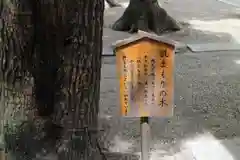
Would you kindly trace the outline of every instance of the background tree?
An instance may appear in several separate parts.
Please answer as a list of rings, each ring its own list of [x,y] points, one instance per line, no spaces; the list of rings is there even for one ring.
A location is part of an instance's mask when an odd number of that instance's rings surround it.
[[[180,27],[176,20],[175,20],[167,14],[167,13],[164,9],[160,7],[157,0],[130,0],[129,6],[126,9],[122,16],[113,24],[112,29],[118,31],[128,31],[131,33],[137,32],[138,29],[150,32],[155,32],[156,34],[160,34],[165,32],[176,31],[180,30]]]
[[[2,27],[1,30],[1,52],[0,52],[2,92],[2,103],[1,107],[9,111],[9,99],[5,95],[5,88],[12,88],[11,92],[18,92],[20,96],[10,96],[12,101],[16,103],[12,107],[15,111],[19,103],[18,99],[29,102],[19,109],[27,116],[16,125],[8,122],[4,130],[6,147],[12,154],[20,159],[33,158],[38,153],[58,152],[59,158],[73,160],[78,159],[101,159],[96,135],[98,126],[98,114],[100,87],[102,40],[102,32],[104,5],[104,0],[60,0],[56,1],[48,0],[28,0],[24,1],[20,0],[2,0],[0,6]],[[10,115],[3,118],[16,119],[12,117],[13,110]],[[21,114],[16,117],[23,117]]]

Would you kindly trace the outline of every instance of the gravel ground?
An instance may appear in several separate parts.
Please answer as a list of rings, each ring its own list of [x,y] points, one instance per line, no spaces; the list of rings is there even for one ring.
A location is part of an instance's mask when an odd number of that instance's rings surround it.
[[[217,52],[219,53],[206,53],[196,54],[188,53],[176,55],[175,98],[175,109],[174,116],[168,119],[164,118],[152,118],[151,120],[152,136],[153,142],[159,141],[159,143],[167,143],[170,145],[174,144],[176,151],[179,149],[177,144],[181,142],[184,139],[203,133],[207,131],[214,135],[217,139],[229,139],[240,136],[239,122],[240,116],[239,104],[240,86],[239,79],[240,81],[239,70],[239,65],[235,63],[235,60],[240,59],[240,55],[236,53]],[[117,137],[135,144],[129,151],[132,152],[140,152],[140,132],[139,119],[135,118],[123,118],[119,116],[118,81],[115,70],[115,58],[104,58],[102,70],[101,93],[100,118],[103,126],[106,130],[104,138],[106,145],[115,145],[117,144],[112,144]],[[169,149],[167,144],[165,149]]]
[[[157,144],[162,144],[160,148],[164,151],[161,155],[166,154],[173,154],[181,150],[181,142],[187,139],[207,132],[217,139],[231,139],[240,137],[239,121],[240,117],[240,109],[239,105],[240,101],[239,64],[240,56],[239,52],[217,52],[191,53],[187,51],[176,55],[175,67],[176,71],[175,78],[175,105],[174,116],[171,118],[151,118],[152,149]],[[100,116],[100,120],[103,127],[106,131],[102,138],[106,147],[113,151],[133,153],[140,153],[140,130],[139,119],[135,118],[124,118],[120,117],[118,80],[116,77],[115,57],[105,57],[103,59],[101,89]],[[231,35],[226,33],[217,33],[205,32],[191,28],[186,22],[191,19],[208,20],[217,20],[231,17],[236,8],[224,4],[214,0],[202,1],[186,0],[184,1],[170,0],[167,2],[161,3],[163,7],[167,9],[172,16],[184,23],[184,29],[180,32],[164,35],[170,38],[185,43],[228,42],[233,40]],[[117,40],[131,36],[129,34],[120,32],[115,32],[105,27],[104,32],[104,49],[110,51],[109,44]],[[109,26],[113,22],[121,15],[123,10],[119,9],[110,9],[106,10],[105,26]],[[231,147],[225,145],[234,157],[235,153]]]

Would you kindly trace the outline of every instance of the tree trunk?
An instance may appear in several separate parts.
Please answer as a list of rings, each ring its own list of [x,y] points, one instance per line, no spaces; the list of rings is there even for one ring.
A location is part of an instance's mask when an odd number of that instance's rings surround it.
[[[156,33],[157,34],[161,34],[167,32],[176,31],[180,30],[180,27],[178,23],[173,18],[169,16],[165,10],[159,6],[157,0],[130,0],[129,6],[126,9],[122,16],[113,24],[112,29],[118,31],[128,31],[131,33],[137,32],[138,30],[139,29],[145,31],[151,32],[151,31]]]
[[[120,7],[121,5],[114,0],[106,0],[106,1],[112,9],[112,7]]]
[[[1,98],[0,112],[1,132],[1,136],[3,136],[5,141],[5,149],[10,152],[16,157],[18,155],[19,160],[26,158],[26,154],[23,153],[26,151],[28,158],[33,158],[36,150],[41,151],[41,145],[24,145],[29,142],[25,137],[31,137],[29,133],[24,135],[22,130],[24,125],[26,121],[30,121],[34,111],[32,108],[33,104],[31,90],[33,82],[31,74],[29,69],[30,63],[31,40],[32,35],[31,20],[31,8],[27,5],[26,1],[21,1],[21,3],[17,0],[13,0],[9,1],[5,0],[1,0],[0,3],[0,50],[0,76]],[[19,144],[22,147],[18,147]],[[20,155],[23,158],[19,158]],[[21,148],[19,150],[16,148]]]
[[[6,121],[19,120],[19,118],[23,120],[25,118],[21,112],[26,109],[29,109],[29,103],[31,103],[31,95],[29,95],[25,92],[28,87],[32,85],[32,81],[30,73],[27,69],[27,62],[29,58],[27,54],[29,49],[26,45],[30,41],[31,37],[31,28],[28,21],[30,16],[28,14],[29,9],[26,5],[24,10],[22,9],[24,5],[20,5],[16,8],[16,1],[10,1],[2,0],[0,3],[0,52],[0,72],[1,102],[1,106],[0,120]],[[1,132],[3,128],[2,126],[6,124],[1,124]],[[23,55],[25,58],[22,62],[22,57]],[[25,18],[22,17],[25,13]],[[20,26],[21,23],[25,25]]]
[[[15,2],[4,0],[4,5],[9,12],[14,11],[20,11],[19,6],[24,5],[28,9],[30,16],[28,23],[22,22],[16,25],[15,20],[19,23],[21,18],[15,13],[9,14],[2,11],[2,5],[0,5],[1,16],[4,16],[4,27],[1,28],[1,50],[0,54],[1,58],[1,79],[5,84],[10,85],[15,89],[15,85],[16,77],[21,79],[21,85],[26,76],[34,85],[33,87],[29,85],[27,87],[32,104],[36,109],[36,114],[32,114],[33,119],[28,119],[20,125],[18,138],[8,134],[4,137],[8,145],[8,149],[16,155],[31,155],[31,159],[44,148],[52,150],[55,144],[59,159],[80,160],[86,158],[90,160],[101,159],[97,141],[98,125],[98,118],[100,86],[103,18],[104,6],[104,0],[60,0],[56,1],[46,0],[15,0]],[[27,32],[29,36],[25,36],[21,31],[28,25]],[[22,145],[22,150],[16,153],[17,148],[16,144]],[[36,151],[30,147],[37,146]],[[27,135],[22,135],[24,129]],[[39,139],[35,140],[37,134]],[[23,75],[26,71],[27,76]],[[21,94],[24,89],[21,88]],[[27,131],[31,131],[31,134]],[[59,140],[59,143],[55,143]],[[22,139],[27,138],[27,140]]]
[[[103,11],[104,13],[104,0],[86,0],[82,1],[76,0],[65,0],[65,3],[68,3],[70,9],[66,14],[66,32],[64,54],[61,54],[62,63],[58,75],[59,80],[62,84],[62,88],[59,93],[60,101],[55,104],[56,111],[56,122],[64,127],[63,139],[62,140],[58,151],[59,153],[59,159],[79,160],[84,159],[93,160],[102,159],[98,146],[97,140],[98,126],[98,117],[99,105],[100,87],[101,65],[102,41]]]

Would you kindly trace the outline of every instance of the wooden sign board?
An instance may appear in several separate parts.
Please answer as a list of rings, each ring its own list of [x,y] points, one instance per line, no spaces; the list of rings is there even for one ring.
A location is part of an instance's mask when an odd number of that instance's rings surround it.
[[[167,117],[172,116],[173,112],[174,100],[174,53],[174,45],[165,43],[148,37],[143,37],[138,39],[116,47],[115,51],[116,55],[117,65],[117,70],[120,81],[120,98],[121,112],[122,116],[133,117]]]

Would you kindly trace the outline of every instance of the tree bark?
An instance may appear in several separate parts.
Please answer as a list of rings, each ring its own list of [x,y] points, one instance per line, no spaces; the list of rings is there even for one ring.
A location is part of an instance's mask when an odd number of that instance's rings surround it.
[[[180,30],[180,27],[176,20],[175,20],[170,16],[168,14],[164,9],[160,7],[157,1],[158,0],[130,0],[129,6],[126,9],[122,16],[113,24],[112,29],[118,31],[128,31],[131,33],[137,32],[139,30],[138,29],[149,32],[154,32],[157,34],[161,34],[167,32],[176,31]]]
[[[102,41],[103,11],[104,13],[104,0],[86,0],[82,1],[76,0],[69,1],[65,0],[68,4],[71,11],[66,12],[66,20],[67,24],[65,42],[65,53],[61,54],[62,64],[58,76],[59,80],[63,86],[59,93],[59,102],[55,104],[56,111],[56,123],[57,123],[64,127],[63,139],[62,140],[58,151],[59,153],[59,160],[63,159],[76,160],[87,159],[91,160],[102,159],[98,146],[97,140],[98,126],[98,117],[99,105],[100,87],[101,65]]]
[[[4,0],[4,5],[11,14],[2,11],[2,5],[0,5],[1,16],[4,16],[4,27],[1,28],[1,50],[0,54],[1,58],[1,81],[15,89],[16,89],[16,79],[21,78],[20,82],[27,78],[33,83],[33,86],[28,85],[27,89],[30,93],[31,106],[34,107],[32,119],[27,118],[27,125],[18,125],[22,127],[19,131],[23,129],[29,134],[26,129],[33,128],[35,134],[46,133],[37,141],[31,135],[23,136],[21,131],[20,141],[15,137],[14,144],[21,144],[27,148],[22,147],[21,155],[30,152],[31,158],[39,152],[41,148],[47,146],[52,151],[53,146],[57,151],[58,159],[81,160],[86,158],[90,160],[101,159],[97,141],[98,125],[98,118],[100,86],[102,41],[102,33],[104,4],[104,0],[60,0],[56,1],[46,0],[15,0],[16,2]],[[29,12],[29,22],[20,21],[21,17],[11,11],[20,12],[20,6],[25,6]],[[9,145],[8,149],[17,154],[15,151],[18,146]],[[32,153],[31,146],[38,145],[37,149]],[[24,36],[23,31],[25,28],[28,36]],[[8,134],[4,138],[13,136]],[[15,20],[20,23],[15,25]],[[28,141],[23,141],[24,136]],[[20,88],[21,94],[24,89]],[[25,144],[31,141],[31,144]],[[30,26],[28,29],[24,27]],[[27,95],[23,92],[23,96]]]
[[[114,0],[106,0],[106,1],[112,9],[112,7],[120,7],[121,5]]]
[[[24,147],[27,142],[23,137],[31,137],[28,135],[22,136],[23,131],[21,126],[32,117],[34,111],[32,108],[33,104],[31,90],[28,91],[28,88],[31,88],[33,84],[31,73],[28,69],[28,65],[30,61],[32,29],[31,26],[31,8],[27,5],[26,1],[21,1],[21,3],[17,0],[13,0],[9,1],[5,0],[1,0],[0,3],[0,49],[0,74],[1,96],[0,114],[1,128],[1,136],[3,136],[5,141],[5,150],[12,152],[15,156],[18,154],[25,158],[24,151],[28,152],[28,157],[31,157],[35,155],[35,149],[39,151],[39,146],[29,144],[29,147]],[[20,143],[22,151],[17,151],[18,145]],[[18,137],[22,138],[21,141]]]

